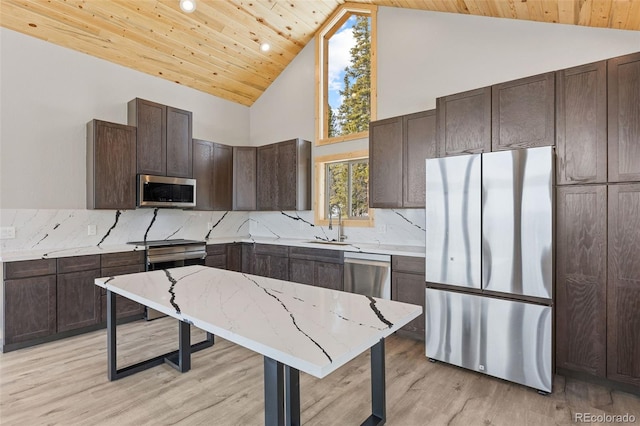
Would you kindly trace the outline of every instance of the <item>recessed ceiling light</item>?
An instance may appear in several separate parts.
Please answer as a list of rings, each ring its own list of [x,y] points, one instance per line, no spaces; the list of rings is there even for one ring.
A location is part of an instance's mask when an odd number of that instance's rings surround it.
[[[196,8],[196,4],[195,0],[180,0],[180,7],[184,12],[189,13],[193,12]]]
[[[262,43],[260,46],[261,51],[265,52],[270,50],[270,45],[267,43]]]

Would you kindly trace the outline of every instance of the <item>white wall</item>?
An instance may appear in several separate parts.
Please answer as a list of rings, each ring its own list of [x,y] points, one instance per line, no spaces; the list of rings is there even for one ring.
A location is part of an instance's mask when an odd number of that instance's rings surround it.
[[[127,101],[138,97],[193,111],[193,137],[234,145],[249,144],[249,108],[155,77],[9,30],[0,28],[0,81],[0,208],[84,209],[86,205],[85,190],[86,168],[85,124],[93,118],[122,123],[127,121]]]
[[[528,76],[596,61],[633,52],[640,51],[640,31],[626,31],[454,14],[416,11],[384,7],[379,9],[378,68],[378,119],[434,108],[435,98]]]
[[[251,107],[250,118],[250,138],[253,145],[258,146],[298,137],[311,141],[315,141],[315,41],[311,40],[290,64]]]
[[[640,31],[626,31],[503,19],[385,7],[380,7],[378,13],[378,119],[434,108],[437,97],[482,87],[519,78],[640,51]],[[251,108],[251,142],[258,145],[264,140],[276,140],[293,137],[302,131],[312,132],[314,128],[315,40],[312,40]],[[347,151],[353,149],[352,144],[344,143],[342,147],[318,147],[313,155],[324,155],[341,149]]]

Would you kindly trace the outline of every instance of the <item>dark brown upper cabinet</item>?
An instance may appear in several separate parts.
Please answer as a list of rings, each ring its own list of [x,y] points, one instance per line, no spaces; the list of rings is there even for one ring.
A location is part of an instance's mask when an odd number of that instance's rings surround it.
[[[630,55],[614,58],[608,61],[608,177],[610,182],[640,181],[640,53],[635,53]]]
[[[257,182],[256,169],[257,165],[256,163],[257,151],[256,147],[233,147],[232,158],[233,163],[232,170],[232,188],[233,192],[232,197],[232,206],[233,210],[249,211],[256,210],[256,188]]]
[[[87,175],[86,179],[87,209],[134,209],[136,205],[135,179],[136,175],[136,127],[95,120],[87,122]]]
[[[503,83],[492,86],[492,141],[491,150],[494,151],[554,145],[555,141],[555,73],[551,72],[535,76]]]
[[[607,78],[606,61],[602,61],[559,71],[556,74],[556,124],[557,184],[607,183]]]
[[[257,210],[311,210],[311,142],[299,139],[294,139],[288,141],[257,147],[257,185],[256,198]]]
[[[403,207],[408,208],[425,208],[425,159],[436,157],[436,110],[431,110],[403,116]]]
[[[556,321],[555,346],[557,367],[577,371],[582,371],[600,377],[606,377],[607,276],[607,185],[574,185],[557,187],[556,289],[556,302],[555,309]]]
[[[607,375],[609,379],[627,383],[640,387],[640,213],[640,182],[630,184],[616,184],[608,186],[608,272],[607,303]]]
[[[436,157],[436,116],[435,109],[412,114],[371,122],[369,129],[369,206],[373,208],[423,208],[425,204],[425,159]]]
[[[128,103],[128,124],[137,127],[137,173],[164,176],[192,178],[192,112],[182,110],[146,100],[135,98]]]
[[[193,177],[197,180],[196,195],[196,209],[201,210],[232,210],[232,196],[233,160],[232,147],[208,141],[193,139]]]
[[[393,208],[402,206],[403,182],[402,172],[403,164],[403,129],[402,116],[385,119],[371,122],[369,128],[369,207],[374,208]]]
[[[436,99],[437,123],[438,157],[465,154],[487,152],[491,151],[491,87],[483,88],[443,97]]]

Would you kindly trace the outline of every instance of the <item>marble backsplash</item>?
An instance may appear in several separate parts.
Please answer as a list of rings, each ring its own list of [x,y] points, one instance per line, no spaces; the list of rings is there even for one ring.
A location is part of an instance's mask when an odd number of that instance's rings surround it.
[[[0,253],[27,250],[49,252],[60,250],[83,248],[103,248],[125,244],[130,241],[179,239],[214,240],[218,238],[251,239],[333,239],[337,237],[336,225],[331,231],[327,226],[313,225],[313,211],[241,212],[206,212],[170,209],[144,209],[111,211],[94,210],[15,209],[0,209],[0,227],[15,227],[15,239],[0,239]],[[425,246],[424,209],[375,209],[375,227],[345,227],[345,234],[349,243],[367,243],[412,246]],[[96,227],[96,235],[88,235],[89,225]]]

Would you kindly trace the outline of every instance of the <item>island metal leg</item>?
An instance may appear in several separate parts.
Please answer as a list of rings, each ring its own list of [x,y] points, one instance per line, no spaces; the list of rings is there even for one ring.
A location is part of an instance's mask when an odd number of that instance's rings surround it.
[[[297,426],[301,425],[300,416],[300,400],[299,371],[291,367],[265,356],[264,361],[265,422],[265,426]],[[386,398],[384,338],[371,347],[371,388],[372,414],[361,424],[365,426],[380,426],[386,423]]]
[[[108,355],[108,377],[110,381],[117,380],[147,369],[166,363],[177,369],[178,371],[183,372],[189,371],[191,366],[190,357],[193,352],[212,346],[214,343],[214,336],[207,332],[207,339],[194,345],[190,345],[190,324],[183,321],[179,321],[179,349],[120,369],[117,368],[116,313],[116,294],[107,289],[107,333]]]
[[[265,425],[270,426],[300,426],[300,403],[299,380],[299,371],[293,368],[265,356],[264,361],[265,414]]]

